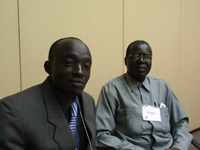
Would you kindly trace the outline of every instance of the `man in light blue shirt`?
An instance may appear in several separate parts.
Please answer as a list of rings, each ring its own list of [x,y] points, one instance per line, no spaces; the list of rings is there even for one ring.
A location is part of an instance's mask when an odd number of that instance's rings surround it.
[[[125,59],[125,64],[127,67],[127,73],[111,80],[103,86],[98,101],[96,118],[97,128],[97,138],[96,145],[97,149],[112,150],[110,149],[123,150],[176,150],[178,149],[183,150],[187,150],[192,139],[192,135],[188,133],[188,118],[181,105],[168,83],[161,79],[155,77],[147,76],[151,68],[152,62],[152,51],[150,45],[144,41],[134,41],[128,46]]]

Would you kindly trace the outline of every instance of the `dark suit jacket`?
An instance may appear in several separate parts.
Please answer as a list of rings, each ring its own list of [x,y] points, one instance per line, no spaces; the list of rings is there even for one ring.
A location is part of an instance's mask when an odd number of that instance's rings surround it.
[[[43,83],[30,88],[26,90],[0,100],[0,150],[75,150],[75,142],[67,121],[58,103],[50,85],[49,81],[46,79]],[[93,98],[87,93],[83,92],[80,96],[81,96],[83,107],[83,114],[84,118],[88,131],[93,150],[95,149],[96,128],[95,117],[95,106]],[[89,143],[86,150],[90,150]]]

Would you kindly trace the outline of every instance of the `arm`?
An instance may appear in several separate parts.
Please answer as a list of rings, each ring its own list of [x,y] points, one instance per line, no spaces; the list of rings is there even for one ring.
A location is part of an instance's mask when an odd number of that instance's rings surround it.
[[[18,118],[14,107],[12,107],[13,105],[8,101],[0,100],[0,150],[13,150],[15,149],[20,150],[24,150],[24,143],[22,131],[20,131],[22,127],[20,119]]]
[[[123,150],[132,150],[134,149],[141,150],[143,149],[138,146],[134,145],[133,144],[129,142],[118,138],[119,137],[114,136],[113,132],[114,132],[116,127],[115,120],[115,113],[117,109],[118,104],[119,106],[117,99],[109,89],[105,87],[103,87],[99,97],[97,108],[96,118],[97,128],[97,138],[96,145],[97,149],[112,150],[112,149]],[[123,137],[123,133],[121,133],[122,135]]]
[[[172,90],[170,96],[170,101],[171,103],[169,104],[171,109],[170,112],[171,113],[170,115],[171,133],[174,141],[172,147],[173,148],[175,148],[183,150],[187,150],[190,144],[192,139],[192,135],[188,132],[188,122],[189,120],[182,107],[180,103],[173,92]]]

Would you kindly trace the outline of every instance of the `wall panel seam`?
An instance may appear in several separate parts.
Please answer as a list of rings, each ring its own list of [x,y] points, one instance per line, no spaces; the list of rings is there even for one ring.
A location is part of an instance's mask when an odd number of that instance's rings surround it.
[[[124,66],[125,66],[124,63],[124,59],[125,49],[124,45],[125,41],[124,42],[125,38],[124,35],[125,37],[124,33],[125,31],[124,26],[125,22],[124,24],[125,19],[123,18],[125,17],[124,14],[125,16],[124,11],[124,0],[122,2],[122,74],[123,74],[125,69]]]
[[[17,13],[18,17],[18,36],[19,50],[19,67],[20,81],[20,91],[22,91],[22,67],[21,64],[22,66],[21,59],[21,43],[20,28],[20,15],[19,10],[20,12],[19,7],[19,0],[17,0],[17,11],[18,15]]]

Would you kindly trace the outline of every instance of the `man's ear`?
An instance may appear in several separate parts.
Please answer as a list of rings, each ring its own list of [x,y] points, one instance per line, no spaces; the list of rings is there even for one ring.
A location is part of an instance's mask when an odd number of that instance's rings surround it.
[[[127,57],[125,57],[124,60],[126,67],[127,65]]]
[[[44,66],[45,71],[50,75],[51,71],[50,70],[50,62],[49,61],[45,61]]]

